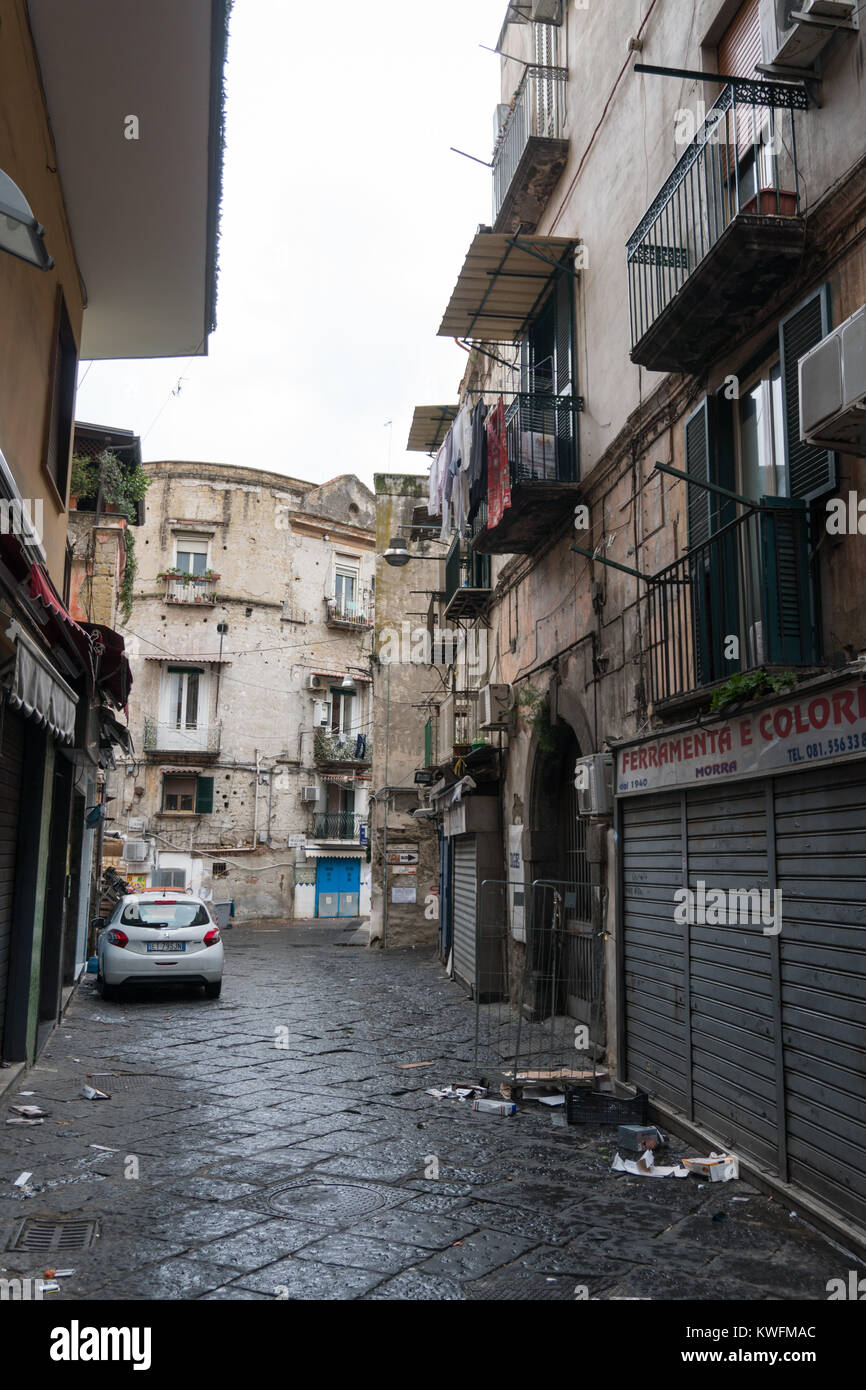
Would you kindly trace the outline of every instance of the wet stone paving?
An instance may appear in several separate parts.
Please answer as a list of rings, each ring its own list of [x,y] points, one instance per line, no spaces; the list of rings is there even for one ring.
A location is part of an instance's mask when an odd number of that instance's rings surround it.
[[[226,932],[227,958],[222,998],[208,1002],[200,991],[133,995],[116,1004],[101,1001],[88,976],[39,1061],[0,1097],[5,1120],[13,1104],[37,1104],[49,1113],[41,1126],[0,1128],[0,1265],[5,1279],[40,1276],[46,1266],[75,1269],[52,1299],[540,1300],[825,1299],[827,1280],[845,1275],[851,1260],[784,1207],[741,1182],[716,1185],[611,1175],[616,1130],[557,1124],[550,1108],[526,1103],[510,1118],[473,1112],[470,1102],[436,1101],[425,1088],[473,1079],[474,1008],[431,951],[384,953],[348,944],[354,924],[292,926],[263,922]],[[58,1223],[68,1239],[72,1222],[97,1223],[89,1249],[11,1248],[22,1239],[58,1239],[42,1222]],[[111,1093],[108,1101],[79,1098],[84,1082]],[[24,1191],[12,1185],[23,1171],[33,1173]],[[696,1151],[672,1139],[671,1156]]]

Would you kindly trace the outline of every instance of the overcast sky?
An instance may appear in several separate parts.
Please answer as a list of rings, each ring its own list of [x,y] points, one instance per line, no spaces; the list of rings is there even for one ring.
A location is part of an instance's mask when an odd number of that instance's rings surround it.
[[[231,24],[227,72],[227,127],[216,329],[207,358],[81,363],[76,415],[85,421],[132,429],[142,435],[144,460],[204,460],[259,467],[319,482],[352,471],[370,486],[375,471],[424,472],[427,457],[404,452],[414,405],[454,401],[467,358],[452,342],[435,335],[476,226],[492,219],[491,171],[449,151],[450,145],[490,159],[500,60],[478,46],[496,44],[507,0],[383,0],[368,6],[353,0],[236,0]]]

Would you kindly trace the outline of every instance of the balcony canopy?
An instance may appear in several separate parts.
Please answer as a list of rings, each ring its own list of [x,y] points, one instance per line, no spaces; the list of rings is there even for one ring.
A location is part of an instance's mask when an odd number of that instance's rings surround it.
[[[458,411],[458,405],[416,406],[407,446],[407,452],[435,453],[443,442]]]
[[[557,274],[563,269],[573,274],[573,259],[577,241],[571,238],[536,236],[514,237],[508,234],[479,231],[471,245],[439,330],[439,336],[505,343],[515,342],[524,336],[535,319]]]

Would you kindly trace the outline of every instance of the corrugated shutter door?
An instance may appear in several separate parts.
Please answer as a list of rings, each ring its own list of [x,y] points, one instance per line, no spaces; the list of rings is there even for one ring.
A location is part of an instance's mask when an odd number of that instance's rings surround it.
[[[777,779],[775,791],[778,879],[782,891],[781,978],[789,1165],[792,1179],[866,1227],[866,1071],[866,1011],[863,1000],[866,952],[866,765],[861,763]]]
[[[11,947],[14,880],[21,785],[23,772],[23,718],[8,707],[0,712],[0,784],[3,793],[0,799],[0,1057],[2,1053]]]
[[[454,859],[453,932],[454,973],[467,985],[474,989],[476,977],[476,912],[477,878],[475,836],[469,836],[453,840]]]
[[[687,1076],[685,1013],[684,929],[673,922],[674,893],[682,883],[681,836],[681,798],[678,793],[626,802],[623,812],[623,887],[627,1055],[629,1079],[680,1108],[685,1108]]]
[[[775,1075],[775,1039],[770,937],[763,934],[760,924],[725,924],[716,926],[690,925],[690,987],[694,1117],[740,1149],[775,1167],[778,1145]],[[702,880],[706,891],[767,888],[766,784],[754,782],[690,792],[687,801],[689,887],[694,891]]]

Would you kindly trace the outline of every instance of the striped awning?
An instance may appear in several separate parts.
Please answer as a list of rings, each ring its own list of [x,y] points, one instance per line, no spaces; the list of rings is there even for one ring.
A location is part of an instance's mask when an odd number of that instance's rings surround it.
[[[468,253],[439,330],[439,336],[466,338],[490,342],[514,343],[524,336],[537,316],[555,277],[565,268],[571,273],[577,240],[571,238],[536,236],[513,237],[509,234],[484,231],[477,234]]]
[[[413,420],[406,448],[408,452],[434,453],[440,448],[458,412],[459,406],[455,405],[444,405],[416,406]]]

